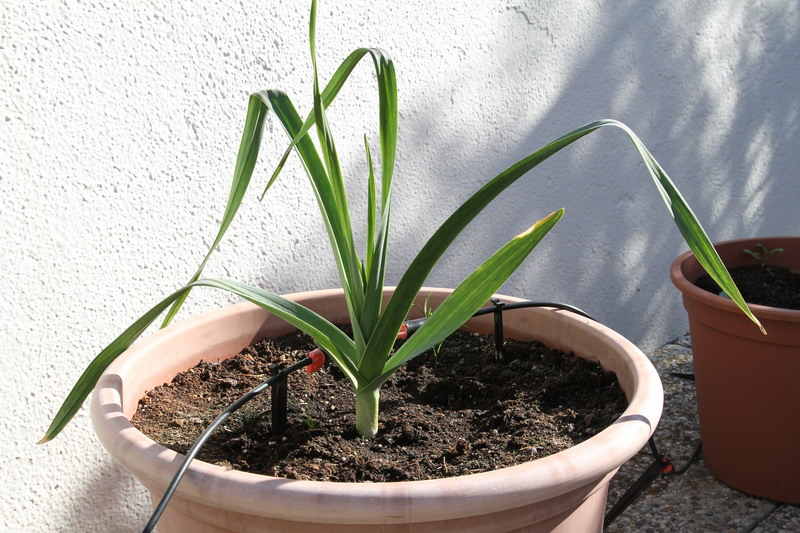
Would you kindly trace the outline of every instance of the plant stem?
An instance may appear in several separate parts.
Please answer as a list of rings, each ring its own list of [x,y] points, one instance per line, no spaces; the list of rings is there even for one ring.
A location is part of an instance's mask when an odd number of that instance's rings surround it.
[[[358,393],[356,395],[355,414],[356,412],[356,427],[357,431],[362,437],[371,438],[377,434],[378,428],[379,398],[380,392],[378,388],[374,390]]]

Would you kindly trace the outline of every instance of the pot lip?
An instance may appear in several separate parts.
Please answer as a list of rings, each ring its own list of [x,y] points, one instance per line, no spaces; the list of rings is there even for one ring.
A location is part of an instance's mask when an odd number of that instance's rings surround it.
[[[628,407],[616,421],[592,438],[554,455],[507,468],[464,476],[420,481],[371,483],[350,483],[290,480],[226,469],[197,460],[193,461],[178,490],[178,495],[197,500],[207,499],[211,490],[216,490],[215,496],[230,509],[288,519],[299,516],[320,521],[333,518],[340,523],[402,521],[417,522],[475,515],[488,506],[498,512],[530,503],[541,497],[565,493],[590,484],[595,485],[638,452],[654,431],[661,414],[664,393],[657,372],[644,354],[629,341],[609,328],[569,312],[547,308],[529,308],[532,313],[554,313],[571,328],[588,329],[606,345],[604,351],[625,353],[624,364],[634,377]],[[130,471],[134,471],[146,486],[166,487],[184,456],[162,446],[139,432],[123,414],[121,398],[122,379],[118,373],[131,369],[135,356],[168,335],[179,334],[201,321],[221,318],[261,308],[246,302],[194,316],[158,332],[135,344],[106,370],[92,395],[91,408],[95,430],[105,448]],[[341,288],[292,294],[288,298],[341,294]],[[352,518],[344,515],[343,508],[357,503],[358,510]],[[146,459],[154,462],[145,473],[135,462]],[[506,301],[525,301],[520,298],[496,295]],[[423,287],[420,292],[440,291],[444,289]],[[310,518],[311,509],[320,516]]]
[[[701,289],[694,284],[694,280],[689,280],[683,273],[688,266],[700,266],[692,251],[687,251],[676,258],[670,266],[670,277],[674,285],[685,297],[715,308],[735,314],[741,313],[737,305],[730,300]],[[760,319],[794,322],[800,322],[800,311],[748,303],[748,308]],[[728,248],[740,248],[766,242],[780,242],[791,241],[800,247],[800,237],[792,236],[778,236],[776,237],[758,237],[721,241],[713,243],[715,249]],[[735,262],[728,261],[727,267],[740,266]]]

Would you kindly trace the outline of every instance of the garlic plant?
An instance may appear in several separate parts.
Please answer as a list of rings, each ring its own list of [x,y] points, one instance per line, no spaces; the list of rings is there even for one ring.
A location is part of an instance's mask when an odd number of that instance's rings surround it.
[[[393,62],[385,52],[374,48],[359,48],[346,57],[323,90],[318,77],[315,43],[316,0],[311,1],[310,44],[313,73],[313,110],[304,121],[287,94],[274,89],[251,94],[232,185],[221,225],[213,243],[190,282],[161,301],[107,346],[89,365],[58,412],[42,442],[53,439],[73,417],[106,367],[138,338],[146,328],[168,309],[163,325],[168,325],[194,287],[211,287],[229,291],[262,307],[311,336],[350,380],[355,396],[357,433],[372,438],[378,430],[380,387],[401,365],[444,340],[490,298],[564,214],[560,209],[533,224],[528,230],[510,240],[465,279],[412,337],[393,353],[396,337],[430,271],[459,234],[494,198],[544,160],[583,137],[599,129],[614,126],[627,134],[641,157],[676,226],[703,266],[739,307],[757,324],[705,233],[676,187],[637,136],[624,124],[611,120],[596,121],[576,129],[540,148],[491,179],[452,214],[430,238],[410,264],[383,311],[382,301],[388,244],[398,124],[397,87]],[[292,140],[266,188],[274,182],[291,151],[297,152],[309,177],[326,228],[346,299],[353,332],[352,338],[311,310],[270,292],[231,280],[201,279],[203,269],[234,218],[249,185],[258,156],[264,124],[271,110]],[[380,180],[373,169],[371,148],[365,137],[365,155],[369,168],[365,250],[362,258],[356,249],[341,168],[326,112],[353,70],[365,57],[373,62],[379,95]],[[313,126],[316,130],[319,151],[309,132]]]

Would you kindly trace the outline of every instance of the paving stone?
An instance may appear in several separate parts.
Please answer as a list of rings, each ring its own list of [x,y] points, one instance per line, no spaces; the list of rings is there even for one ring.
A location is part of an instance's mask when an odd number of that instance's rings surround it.
[[[720,532],[745,533],[800,532],[800,505],[783,504],[745,494],[716,480],[705,467],[701,455],[684,474],[661,476],[606,529],[607,533],[650,532]],[[661,376],[665,394],[664,412],[655,435],[655,441],[661,453],[666,454],[677,468],[684,467],[700,441],[694,382],[688,379],[677,377],[672,373],[692,374],[691,338],[685,335],[648,355]],[[646,445],[642,450],[622,467],[609,485],[608,510],[654,460]]]

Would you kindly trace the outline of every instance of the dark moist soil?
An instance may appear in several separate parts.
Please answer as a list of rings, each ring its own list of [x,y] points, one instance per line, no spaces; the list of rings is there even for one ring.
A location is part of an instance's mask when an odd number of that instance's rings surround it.
[[[731,275],[747,303],[770,306],[771,307],[800,310],[800,275],[784,268],[770,265],[748,265],[730,268]],[[698,279],[695,283],[698,287],[718,295],[722,289],[707,275]]]
[[[354,430],[354,397],[348,382],[337,368],[329,365],[312,375],[300,370],[289,376],[289,427],[283,436],[272,435],[269,392],[251,401],[221,426],[199,454],[199,459],[225,467],[291,479],[354,482],[373,482],[419,480],[471,474],[518,464],[562,451],[596,434],[617,419],[628,404],[613,375],[602,370],[599,365],[537,344],[506,340],[504,362],[496,361],[493,337],[458,332],[445,341],[438,354],[423,354],[405,365],[381,389],[380,433],[373,439],[359,438]],[[277,340],[266,340],[230,359],[213,363],[203,362],[143,397],[132,423],[146,435],[169,448],[184,454],[201,432],[227,405],[268,377],[270,364],[284,367],[304,357],[314,347],[303,334],[294,333]]]

